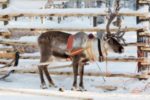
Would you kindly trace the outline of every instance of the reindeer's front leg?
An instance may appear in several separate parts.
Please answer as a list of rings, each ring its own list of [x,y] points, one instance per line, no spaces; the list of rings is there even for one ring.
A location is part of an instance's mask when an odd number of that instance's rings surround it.
[[[84,73],[84,66],[87,64],[85,63],[89,60],[83,59],[82,59],[79,64],[79,71],[80,77],[80,81],[79,85],[80,91],[86,91],[84,87],[83,79]]]
[[[72,90],[77,90],[77,83],[78,69],[79,57],[77,56],[76,55],[73,59],[73,67],[74,77],[73,86]]]
[[[84,69],[84,64],[82,64],[84,63],[80,64],[79,68],[80,80],[79,87],[81,91],[84,89],[83,81]]]

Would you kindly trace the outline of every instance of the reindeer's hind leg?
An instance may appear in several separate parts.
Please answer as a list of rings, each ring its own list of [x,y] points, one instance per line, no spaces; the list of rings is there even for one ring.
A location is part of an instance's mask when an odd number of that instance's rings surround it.
[[[41,87],[42,89],[46,89],[47,88],[45,82],[43,75],[43,73],[42,66],[38,66],[39,73],[41,82]]]
[[[44,69],[45,74],[47,79],[48,79],[49,83],[50,88],[51,87],[55,87],[55,84],[54,84],[52,79],[48,71],[47,66],[45,66]]]
[[[49,48],[44,47],[46,48],[42,47],[44,48],[41,48],[41,57],[40,62],[43,63],[48,61],[51,53],[52,52],[47,49]],[[39,67],[38,65],[39,71],[41,82],[41,88],[45,89],[46,88],[47,88],[45,83],[43,74],[44,70],[44,68],[48,65],[40,65]]]
[[[79,57],[77,56],[76,55],[73,59],[73,67],[74,77],[73,86],[72,90],[76,90],[77,88],[77,83],[78,69]]]

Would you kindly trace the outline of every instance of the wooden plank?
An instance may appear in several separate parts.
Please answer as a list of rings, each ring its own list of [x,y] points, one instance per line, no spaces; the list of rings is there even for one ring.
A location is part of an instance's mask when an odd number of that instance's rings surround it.
[[[103,59],[106,60],[114,62],[142,62],[146,59],[145,58],[141,58],[131,57],[121,58],[115,57],[117,58],[112,57],[114,58],[107,58]],[[10,53],[0,52],[0,58],[4,58],[2,59],[6,58],[9,59],[7,58],[12,59],[15,57],[15,53]],[[40,59],[40,56],[22,56],[21,54],[20,59]]]
[[[146,62],[144,64],[144,62],[140,64],[144,67],[150,66],[150,63]]]
[[[25,42],[14,40],[6,39],[8,40],[0,40],[0,44],[9,45],[15,46],[18,45],[29,46],[33,46],[38,47],[38,44],[33,42],[34,43],[29,42]],[[131,43],[126,43],[126,45],[122,44],[124,46],[143,46],[147,47],[150,46],[146,44],[148,43],[139,43],[133,42]],[[3,48],[0,49],[1,51]]]
[[[139,0],[139,3],[143,4],[147,4],[150,3],[150,0]]]
[[[139,36],[144,37],[150,37],[150,32],[148,31],[144,32],[141,32],[139,35]]]
[[[2,59],[6,58],[4,59],[11,59],[15,58],[15,53],[10,53],[0,52],[0,58]]]
[[[6,11],[4,10],[0,13],[0,17],[9,16],[7,17],[23,16],[31,17],[34,16],[41,16],[39,17],[46,16],[106,16],[108,14],[106,10],[101,8],[92,8],[94,9],[89,8],[79,9],[70,8],[68,9],[47,9],[49,10],[45,9],[35,9],[37,10],[32,9],[28,10],[29,9],[22,10],[24,9],[19,10],[13,9],[13,13],[12,11],[8,12],[4,12]],[[123,16],[133,16],[148,17],[149,13],[142,12],[136,11],[122,12],[120,11],[118,15]],[[89,12],[86,12],[87,11]]]
[[[10,21],[10,18],[4,18],[0,17],[0,21]]]
[[[120,58],[116,57],[117,58],[113,57],[115,58],[108,58],[106,59],[105,57],[104,61],[106,61],[106,60],[110,62],[142,62],[147,59],[145,58],[140,58],[130,57],[126,58],[128,57],[124,58]],[[20,59],[40,59],[40,56],[20,56]],[[6,57],[8,58],[7,55]],[[1,59],[1,55],[0,57]],[[4,58],[4,57],[3,56],[3,58]],[[11,56],[11,58],[12,58],[12,57]]]
[[[106,28],[104,27],[88,27],[90,28],[80,27],[81,28],[77,27],[79,28],[67,27],[52,27],[54,28],[49,27],[43,25],[43,26],[38,27],[40,26],[36,26],[32,27],[34,26],[29,27],[25,26],[14,26],[8,27],[10,26],[6,27],[8,26],[5,27],[11,30],[18,30],[16,29],[23,30],[27,30],[28,29],[36,31],[63,31],[74,32],[78,31],[87,32],[96,32],[101,31],[102,32],[106,32]],[[147,30],[146,27],[140,27],[136,26],[138,27],[134,26],[136,27],[128,27],[126,30],[126,32],[135,31],[139,30],[143,30],[146,31]],[[117,30],[119,29],[114,27],[109,30],[113,32],[119,31]],[[123,27],[122,31],[124,29]]]
[[[10,40],[6,39],[8,40],[0,40],[0,44],[11,45],[15,46],[16,45],[20,45],[33,46],[38,46],[38,44],[36,43],[26,42],[18,41]]]
[[[0,0],[0,3],[5,3],[9,0]]]
[[[2,36],[6,38],[8,38],[12,35],[11,34],[10,32],[1,32],[0,30],[0,36]]]
[[[140,74],[126,73],[112,73],[98,72],[85,72],[84,75],[87,76],[95,76],[100,77],[98,76],[109,77],[120,77],[135,78],[149,78],[149,75],[145,74]],[[37,69],[38,68],[27,68],[29,69],[22,68],[24,69],[20,68],[15,67],[11,68],[11,69],[15,70],[15,73],[33,73],[31,74],[35,73],[39,73]],[[52,75],[62,75],[60,76],[64,75],[69,76],[73,76],[73,72],[64,72],[54,71],[50,71],[48,72]],[[0,69],[0,72],[3,73],[7,72],[8,69],[4,68],[6,69]],[[10,71],[10,68],[9,69]]]
[[[150,52],[150,47],[141,47],[141,50],[146,52]]]
[[[134,42],[136,43],[133,42],[131,43],[126,43],[126,45],[122,44],[125,46],[139,46],[142,47],[140,46],[148,47],[150,46],[146,43],[138,43]]]
[[[3,47],[5,48],[0,48],[0,52],[4,51],[7,52],[12,52],[16,51],[12,48]]]

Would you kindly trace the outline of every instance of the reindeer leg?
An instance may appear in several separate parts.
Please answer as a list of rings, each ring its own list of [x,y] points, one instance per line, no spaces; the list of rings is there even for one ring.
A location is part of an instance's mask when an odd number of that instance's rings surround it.
[[[44,78],[43,73],[45,66],[46,65],[42,65],[37,68],[39,68],[39,72],[41,81],[41,87],[42,89],[46,89],[47,87],[45,83],[45,82]],[[44,53],[44,49],[41,54],[42,54],[41,57],[40,61],[41,63],[45,62],[49,60],[50,55],[45,55]],[[46,51],[45,50],[45,52],[46,52]]]
[[[43,69],[42,71],[43,66],[38,66],[39,73],[41,82],[41,86],[40,86],[42,89],[46,89],[47,87],[45,83],[45,81],[43,75]]]
[[[79,86],[79,90],[82,91],[86,91],[84,88],[83,80],[84,70],[84,65],[81,61],[80,63],[81,63],[79,67],[80,80]]]
[[[52,87],[56,87],[48,71],[47,66],[47,64],[44,68],[44,71],[45,75],[49,82],[49,86]]]
[[[79,58],[78,57],[74,57],[73,62],[73,66],[74,78],[72,90],[77,90],[77,82],[78,70],[78,66]]]

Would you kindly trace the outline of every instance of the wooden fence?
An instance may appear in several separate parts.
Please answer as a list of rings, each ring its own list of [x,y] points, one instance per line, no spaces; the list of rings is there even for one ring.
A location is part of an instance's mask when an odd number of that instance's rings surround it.
[[[42,9],[38,10],[21,10],[17,9],[12,12],[11,10],[9,11],[10,8],[9,8],[2,10],[2,12],[0,14],[0,20],[4,21],[8,21],[12,18],[16,17],[20,17],[24,16],[31,17],[39,16],[39,17],[43,18],[47,16],[91,16],[95,17],[100,16],[106,16],[108,13],[102,9],[96,8],[90,10],[88,9],[58,9],[46,10]],[[146,25],[146,28],[145,26],[143,27],[136,26],[132,27],[127,27],[126,32],[135,31],[137,32],[137,43],[128,43],[128,46],[137,46],[138,48],[137,55],[138,53],[138,58],[129,58],[131,57],[125,58],[117,58],[119,59],[113,58],[108,58],[108,61],[120,61],[127,62],[131,61],[138,62],[138,68],[139,72],[143,70],[142,68],[147,68],[149,64],[150,63],[147,63],[149,59],[147,59],[148,55],[148,52],[150,52],[150,45],[149,47],[150,39],[150,35],[149,28],[150,26]],[[85,28],[85,27],[76,28],[68,27],[48,27],[43,25],[39,25],[43,27],[36,26],[36,25],[32,27],[33,26],[28,27],[22,26],[9,26],[9,24],[4,26],[6,27],[5,28],[13,30],[19,29],[24,30],[28,29],[36,31],[55,31],[53,30],[62,31],[79,31],[96,32],[100,31],[105,32],[106,30],[105,28],[101,27],[95,27],[97,26]],[[137,0],[137,11],[132,11],[126,12],[120,11],[119,14],[121,16],[133,16],[137,17],[137,24],[147,22],[149,23],[149,20],[148,20],[150,17],[149,9],[147,9],[147,12],[144,12],[138,11],[139,7],[144,6],[148,6],[150,2],[148,1],[150,0]],[[20,42],[9,40],[2,40],[1,39],[0,44],[15,45],[37,45],[36,43]],[[14,58],[14,53],[0,53],[0,58]],[[39,59],[39,57],[38,56],[32,57],[27,57],[21,56],[22,59]],[[117,31],[117,28],[112,28],[109,30],[113,31]],[[7,51],[9,49],[2,49]],[[1,34],[3,33],[3,35],[5,34],[3,31]],[[85,12],[87,10],[90,12]],[[102,74],[97,74],[100,75]]]

